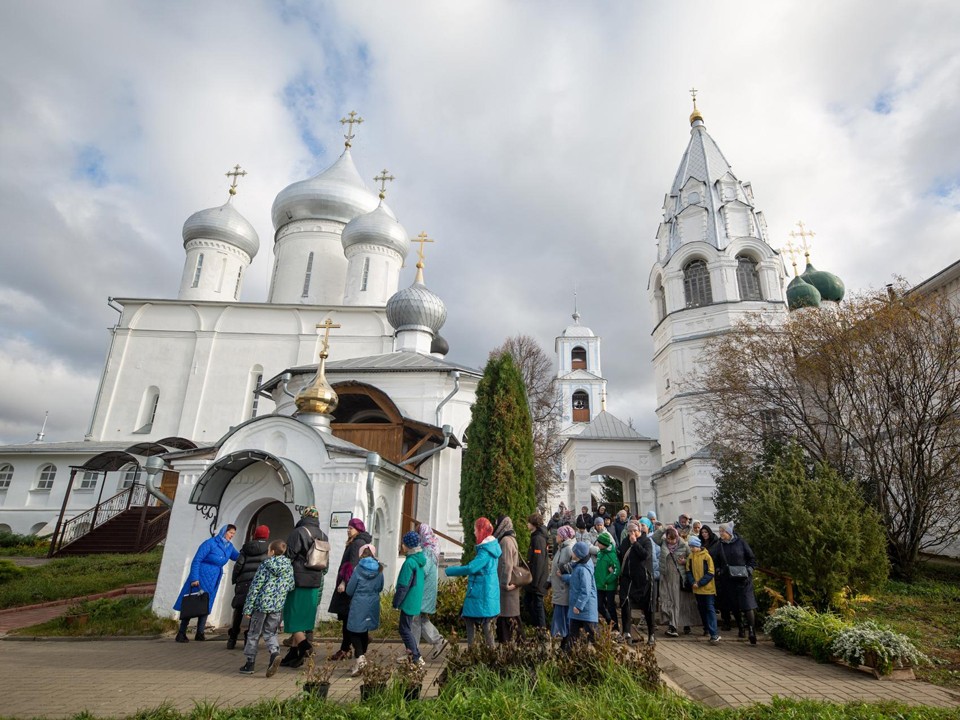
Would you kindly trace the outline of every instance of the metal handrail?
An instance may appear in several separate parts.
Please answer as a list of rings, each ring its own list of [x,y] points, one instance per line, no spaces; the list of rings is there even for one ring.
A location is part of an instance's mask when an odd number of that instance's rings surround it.
[[[145,524],[137,548],[139,552],[144,552],[151,549],[166,537],[171,511],[168,509],[157,517]]]
[[[146,504],[147,495],[145,486],[139,484],[133,484],[113,496],[63,523],[54,552],[58,552],[68,545],[76,541],[126,510],[132,505]]]

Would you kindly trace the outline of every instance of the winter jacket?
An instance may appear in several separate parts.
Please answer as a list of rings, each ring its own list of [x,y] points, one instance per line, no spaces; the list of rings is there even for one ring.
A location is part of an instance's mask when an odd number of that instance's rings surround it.
[[[700,548],[692,548],[693,552],[687,560],[688,579],[693,583],[693,593],[697,595],[716,595],[716,589],[714,581],[714,564],[709,552]]]
[[[360,548],[367,544],[372,542],[372,536],[366,532],[360,532],[347,542],[343,552],[338,570],[334,592],[327,611],[337,615],[341,621],[345,620],[351,605],[351,600],[347,594],[339,590],[341,583],[345,588],[360,558]]]
[[[201,543],[191,563],[190,571],[173,607],[174,610],[180,611],[183,596],[199,590],[207,592],[209,596],[209,608],[212,608],[216,597],[223,574],[223,567],[229,560],[235,560],[239,557],[239,553],[229,540],[224,539],[228,526],[224,525],[216,536]],[[192,583],[199,580],[199,588],[192,587]]]
[[[575,563],[570,574],[563,576],[564,581],[568,583],[570,589],[569,600],[568,619],[585,622],[598,622],[598,607],[597,590],[594,579],[594,563],[589,557]],[[578,609],[579,613],[574,613],[574,608]]]
[[[641,536],[637,541],[631,544],[629,537],[623,541],[620,547],[621,573],[620,578],[621,598],[625,594],[630,600],[632,606],[638,609],[653,609],[651,605],[653,596],[652,591],[653,580],[651,544]]]
[[[653,576],[654,580],[659,580],[660,576],[660,548],[658,544],[653,541],[652,537],[647,535],[651,545],[651,555]]]
[[[620,564],[615,547],[611,546],[599,550],[595,568],[595,578],[597,590],[610,591],[616,590],[620,573]]]
[[[425,575],[424,570],[427,560],[421,548],[416,548],[407,555],[401,568],[397,581],[397,589],[410,586],[404,599],[400,606],[400,610],[407,615],[418,617],[421,613]]]
[[[288,593],[294,589],[294,577],[292,564],[286,556],[271,556],[262,561],[251,583],[247,597],[243,607],[243,615],[249,615],[257,611],[265,613],[278,613],[282,611]]]
[[[384,577],[380,563],[375,558],[367,557],[360,561],[351,576],[346,588],[346,595],[350,597],[349,615],[347,622],[347,631],[359,633],[376,630],[380,624],[380,595],[384,585]]]
[[[423,553],[426,561],[423,569],[424,579],[423,596],[421,608],[421,613],[431,615],[436,613],[437,594],[438,584],[438,567],[432,556],[427,553]]]
[[[626,520],[621,521],[619,517],[613,521],[613,536],[616,542],[619,543],[624,532],[628,521]]]
[[[714,561],[717,574],[725,578],[729,577],[729,566],[736,566],[741,565],[750,568],[755,568],[757,564],[754,554],[748,543],[741,537],[735,534],[729,542],[719,541],[710,549],[710,554]],[[729,578],[739,582],[747,582],[750,578]]]
[[[494,535],[498,540],[501,550],[501,555],[498,562],[498,576],[500,587],[500,607],[499,616],[504,617],[516,617],[520,615],[520,591],[518,587],[508,589],[514,568],[519,565],[519,555],[515,532],[510,517],[504,517],[498,525]]]
[[[492,535],[477,546],[475,558],[466,565],[447,568],[445,572],[449,577],[468,576],[467,590],[461,615],[466,618],[495,618],[500,612],[500,589],[498,571],[498,563],[501,553],[500,545]]]
[[[327,539],[326,535],[319,527],[319,519],[310,517],[302,517],[288,537],[286,555],[292,562],[296,588],[320,588],[322,595],[323,582],[326,571],[314,570],[305,567],[307,553],[312,546],[314,538]]]
[[[562,573],[565,572],[564,567],[572,561],[572,548],[575,543],[575,539],[569,539],[562,542],[554,555],[550,573],[550,577],[552,588],[552,599],[553,605],[567,606],[569,602],[569,585],[557,575],[558,571]]]
[[[232,607],[241,609],[248,594],[251,583],[262,561],[268,557],[269,541],[261,539],[255,539],[247,542],[242,547],[238,558],[233,568],[232,575],[232,582],[235,586]]]
[[[547,533],[543,527],[537,527],[531,534],[530,544],[527,561],[532,577],[532,583],[527,587],[527,591],[540,596],[544,595],[550,587],[550,559],[548,554]]]

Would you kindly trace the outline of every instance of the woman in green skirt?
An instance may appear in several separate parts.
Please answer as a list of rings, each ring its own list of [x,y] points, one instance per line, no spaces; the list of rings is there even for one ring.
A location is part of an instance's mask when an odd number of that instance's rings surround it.
[[[323,580],[326,570],[316,570],[305,567],[307,554],[317,538],[326,541],[327,537],[319,527],[319,514],[316,506],[309,506],[303,510],[301,518],[287,539],[287,555],[293,564],[295,588],[287,596],[283,611],[284,630],[293,634],[290,650],[281,662],[281,665],[296,668],[301,666],[306,658],[312,653],[312,647],[305,634],[314,630],[316,619],[317,609],[323,586]]]

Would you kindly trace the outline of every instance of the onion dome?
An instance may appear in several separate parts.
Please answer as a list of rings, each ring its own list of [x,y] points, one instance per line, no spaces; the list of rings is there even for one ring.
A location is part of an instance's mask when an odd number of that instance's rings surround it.
[[[185,247],[191,240],[204,239],[220,241],[234,246],[245,252],[253,260],[259,249],[259,237],[253,226],[228,202],[222,206],[198,211],[189,217],[183,225],[182,235]]]
[[[786,293],[788,307],[792,311],[807,307],[819,307],[821,302],[821,295],[817,287],[805,280],[803,276],[797,275],[789,284]]]
[[[817,270],[808,262],[807,266],[802,276],[806,282],[816,287],[820,294],[823,300],[839,302],[843,299],[845,292],[845,286],[841,279],[835,275],[826,271]]]
[[[446,356],[449,352],[449,345],[447,340],[438,334],[432,339],[430,350],[431,354]]]
[[[342,231],[341,240],[344,250],[353,245],[362,244],[369,244],[387,248],[396,252],[404,259],[409,252],[410,241],[406,231],[381,202],[373,211],[356,217],[349,222]]]
[[[423,284],[422,268],[418,267],[417,277],[414,284],[395,293],[387,302],[386,313],[388,321],[397,332],[405,330],[427,330],[435,336],[446,320],[447,311],[443,301]]]
[[[380,202],[378,195],[368,188],[355,167],[349,149],[345,149],[343,153],[332,166],[313,177],[291,184],[277,195],[272,208],[272,219],[275,231],[294,220],[311,219],[329,220],[347,223],[359,215],[370,212],[376,208]],[[387,213],[393,215],[388,206],[383,206]]]

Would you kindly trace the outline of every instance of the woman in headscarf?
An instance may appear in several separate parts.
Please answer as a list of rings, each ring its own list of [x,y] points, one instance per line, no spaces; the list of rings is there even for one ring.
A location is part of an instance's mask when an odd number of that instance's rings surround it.
[[[668,626],[666,637],[679,637],[678,628],[683,628],[686,634],[692,624],[699,624],[699,614],[692,593],[681,591],[681,579],[685,577],[686,562],[690,552],[687,543],[683,541],[677,528],[670,526],[665,529],[662,536],[660,558],[660,599],[661,611]]]
[[[420,642],[424,642],[434,647],[430,659],[437,659],[449,645],[431,621],[430,616],[436,612],[438,580],[439,552],[439,542],[432,528],[427,523],[422,523],[418,529],[422,549],[426,562],[424,569],[424,583],[421,613],[414,623],[413,632],[414,637]]]
[[[467,576],[467,589],[462,612],[466,625],[466,634],[469,647],[473,645],[477,628],[481,626],[485,644],[491,648],[495,646],[494,633],[491,621],[500,613],[500,587],[498,573],[498,561],[502,553],[500,546],[493,535],[493,526],[487,518],[481,517],[473,524],[476,541],[476,555],[468,565],[448,567],[445,572],[450,577]]]
[[[327,571],[306,567],[307,556],[316,539],[327,541],[327,535],[319,528],[319,513],[316,507],[311,505],[302,510],[302,516],[288,537],[286,554],[293,566],[295,587],[287,596],[283,610],[283,626],[285,631],[292,633],[290,650],[280,663],[284,666],[300,667],[308,656],[312,654],[312,646],[306,636],[306,632],[312,632],[315,626],[319,599],[322,593],[324,577]]]
[[[735,613],[739,629],[738,637],[743,638],[747,633],[751,644],[756,644],[756,611],[758,606],[753,587],[753,571],[757,563],[753,552],[746,540],[734,533],[734,522],[726,522],[719,525],[719,541],[711,554],[714,559],[718,589],[724,596],[721,607]],[[721,612],[725,624],[729,622],[729,615],[724,616]]]
[[[562,575],[569,573],[572,557],[572,548],[575,543],[575,530],[569,525],[562,525],[557,532],[557,538],[558,546],[553,558],[550,575],[552,594],[553,613],[551,627],[551,635],[562,639],[565,645],[569,632],[569,619],[568,615],[569,595],[569,585],[563,581]]]
[[[240,554],[231,541],[236,532],[236,525],[229,524],[222,527],[217,535],[204,541],[199,547],[192,560],[188,576],[173,607],[174,610],[180,611],[183,597],[191,593],[202,591],[207,592],[209,601],[207,614],[197,617],[196,641],[205,641],[205,626],[209,611],[213,606],[223,574],[223,566],[230,560],[236,561]],[[176,636],[176,642],[184,643],[189,642],[186,633],[190,618],[181,618],[179,630]]]
[[[351,603],[350,598],[346,591],[347,584],[360,559],[360,548],[372,542],[372,537],[366,530],[363,522],[359,517],[354,517],[349,521],[347,531],[347,542],[344,549],[337,575],[337,584],[327,611],[336,615],[342,626],[342,637],[340,649],[328,658],[335,661],[349,657],[351,653],[351,645],[347,623]]]
[[[621,567],[619,596],[621,611],[621,622],[626,642],[631,640],[632,611],[637,610],[643,615],[647,630],[647,641],[649,645],[655,644],[653,611],[655,600],[653,589],[653,545],[639,523],[630,521],[626,527],[626,537],[619,549]],[[642,642],[642,638],[637,638],[637,642]]]
[[[498,520],[494,535],[500,545],[501,553],[498,564],[498,571],[500,586],[500,611],[496,625],[498,642],[502,643],[517,642],[521,636],[520,601],[520,589],[511,582],[514,570],[519,564],[519,555],[515,532],[511,517],[501,516]]]

